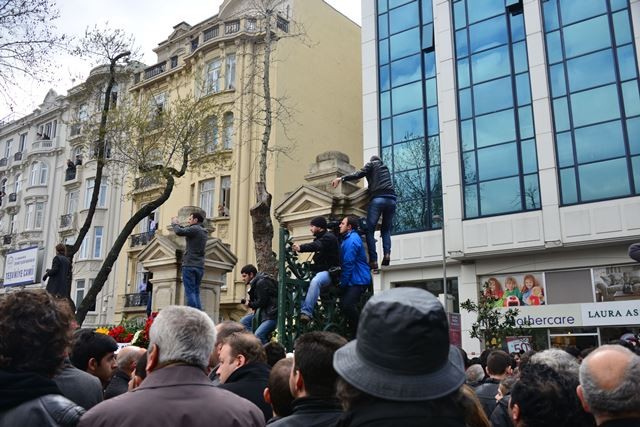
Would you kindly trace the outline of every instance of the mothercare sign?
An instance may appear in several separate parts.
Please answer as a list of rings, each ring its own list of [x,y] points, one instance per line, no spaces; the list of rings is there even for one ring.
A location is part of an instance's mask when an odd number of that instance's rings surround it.
[[[12,252],[8,252],[5,257],[4,280],[4,286],[14,286],[27,285],[35,283],[38,258],[38,247],[31,247]]]
[[[594,303],[547,305],[540,307],[518,307],[519,312],[516,321],[517,326],[529,328],[547,328],[593,326],[636,325],[640,324],[640,300],[631,300],[629,301],[621,301]]]

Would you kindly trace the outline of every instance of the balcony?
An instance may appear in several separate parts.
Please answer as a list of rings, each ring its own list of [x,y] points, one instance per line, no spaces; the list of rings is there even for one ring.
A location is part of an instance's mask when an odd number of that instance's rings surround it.
[[[235,33],[240,31],[240,23],[239,19],[234,21],[228,22],[225,23],[225,35],[227,35]]]
[[[124,308],[139,307],[146,307],[148,299],[148,293],[142,293],[124,294]]]
[[[21,162],[23,158],[23,153],[21,152],[17,152],[15,153],[14,154],[14,158],[13,158],[15,162]]]
[[[150,232],[145,232],[137,234],[131,235],[131,239],[130,246],[131,248],[135,248],[141,246],[147,245],[153,238],[155,234],[155,231],[148,231]]]
[[[164,62],[159,63],[144,70],[144,79],[146,80],[154,77],[165,72],[166,68],[166,61],[162,61]]]
[[[32,149],[35,150],[47,150],[53,148],[53,140],[49,139],[40,139],[42,140],[34,141],[32,144]]]
[[[208,29],[203,32],[203,41],[205,42],[216,37],[218,37],[219,33],[219,28],[217,25]]]
[[[6,167],[8,164],[8,158],[5,157],[5,158],[0,159],[0,167]]]
[[[8,203],[11,204],[11,203],[16,204],[18,201],[18,193],[17,193],[13,192],[15,193],[10,193],[8,197]]]

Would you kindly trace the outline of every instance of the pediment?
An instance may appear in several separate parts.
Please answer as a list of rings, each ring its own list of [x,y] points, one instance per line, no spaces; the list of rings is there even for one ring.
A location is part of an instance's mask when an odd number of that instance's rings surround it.
[[[176,250],[184,251],[185,247],[185,241],[184,237],[156,235],[138,255],[138,261],[142,263],[145,268],[176,262]],[[237,258],[230,248],[219,239],[215,238],[209,238],[205,250],[205,266],[220,269],[227,271],[231,271],[237,262]]]
[[[275,216],[278,218],[291,214],[321,210],[331,209],[333,201],[333,195],[313,187],[303,185],[292,193],[275,208]]]
[[[187,23],[183,21],[173,27],[174,31],[169,35],[168,40],[174,40],[178,38],[188,32],[192,27]]]

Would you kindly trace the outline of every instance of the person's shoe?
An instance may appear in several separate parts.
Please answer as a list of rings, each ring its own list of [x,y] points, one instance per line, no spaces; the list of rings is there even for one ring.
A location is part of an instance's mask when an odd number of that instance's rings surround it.
[[[307,324],[311,322],[311,317],[304,313],[300,315],[300,322],[303,324]]]
[[[390,254],[385,254],[381,263],[382,266],[389,266],[390,262]]]

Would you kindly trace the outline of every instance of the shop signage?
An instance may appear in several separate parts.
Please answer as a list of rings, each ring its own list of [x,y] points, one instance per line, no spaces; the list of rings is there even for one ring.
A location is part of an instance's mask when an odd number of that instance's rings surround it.
[[[640,300],[631,300],[627,301],[620,301],[596,303],[589,303],[581,304],[582,324],[584,326],[628,325],[640,324]]]
[[[544,328],[571,327],[580,326],[581,316],[580,304],[560,304],[558,305],[549,305],[530,307],[525,306],[517,307],[518,315],[516,318],[516,325],[520,327],[529,328]]]

